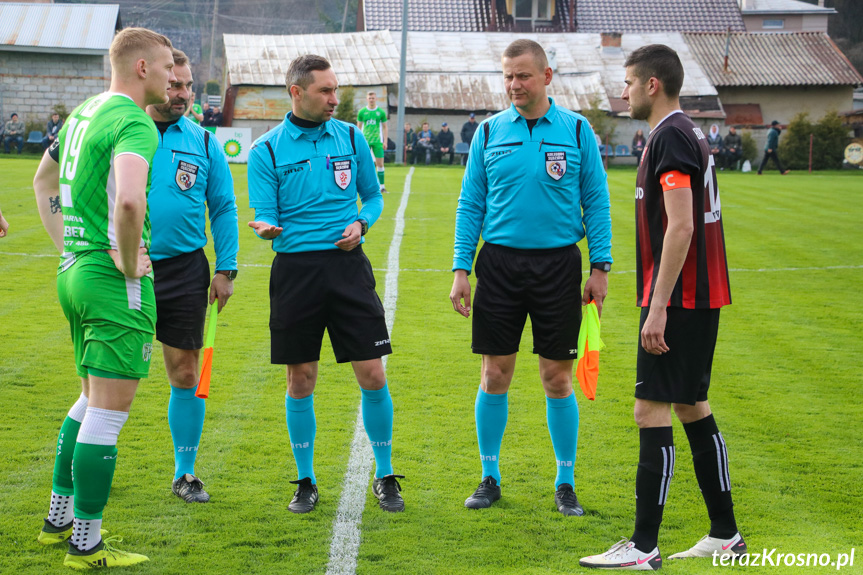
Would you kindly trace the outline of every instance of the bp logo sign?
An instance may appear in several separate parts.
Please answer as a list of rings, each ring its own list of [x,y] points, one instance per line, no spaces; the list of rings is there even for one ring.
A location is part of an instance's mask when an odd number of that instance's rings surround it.
[[[235,158],[239,156],[242,151],[242,146],[236,139],[230,139],[225,142],[224,147],[224,151],[226,155],[230,158]]]

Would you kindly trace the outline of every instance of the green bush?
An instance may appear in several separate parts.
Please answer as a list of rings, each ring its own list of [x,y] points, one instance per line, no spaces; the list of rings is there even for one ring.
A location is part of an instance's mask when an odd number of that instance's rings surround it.
[[[750,131],[743,131],[741,134],[742,161],[747,161],[753,162],[758,159],[759,154],[756,142]]]
[[[357,111],[354,107],[355,89],[350,86],[339,87],[339,102],[333,115],[338,119],[351,124],[356,124],[357,120]]]
[[[780,141],[779,151],[782,163],[791,169],[804,170],[809,169],[810,134],[813,138],[812,145],[812,166],[813,170],[838,169],[842,168],[843,151],[850,139],[848,127],[842,125],[841,119],[835,111],[830,111],[815,124],[810,121],[807,113],[802,112],[797,114],[790,123],[786,134]]]
[[[205,91],[207,95],[221,95],[221,89],[218,81],[214,80],[210,80],[206,82]]]

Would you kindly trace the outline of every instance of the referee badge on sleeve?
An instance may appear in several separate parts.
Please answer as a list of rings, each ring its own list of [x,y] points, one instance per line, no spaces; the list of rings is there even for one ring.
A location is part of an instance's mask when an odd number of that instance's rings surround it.
[[[335,183],[343,190],[347,188],[351,182],[352,177],[351,164],[350,160],[344,160],[342,161],[337,161],[333,162],[334,174]]]
[[[566,171],[566,152],[545,152],[546,166],[546,170],[549,176],[550,176],[555,180],[560,180],[564,175]]]
[[[199,166],[184,161],[180,161],[175,176],[175,180],[180,189],[185,191],[193,187],[196,181],[196,176],[199,169]]]

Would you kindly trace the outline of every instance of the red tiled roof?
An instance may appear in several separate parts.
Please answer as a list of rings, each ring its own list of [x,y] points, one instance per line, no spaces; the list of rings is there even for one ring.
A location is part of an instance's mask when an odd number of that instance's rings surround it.
[[[685,39],[702,68],[715,86],[778,86],[855,85],[863,84],[863,78],[825,33],[819,32],[802,32],[798,33],[731,33],[730,38],[728,71],[724,70],[726,33],[683,34]]]

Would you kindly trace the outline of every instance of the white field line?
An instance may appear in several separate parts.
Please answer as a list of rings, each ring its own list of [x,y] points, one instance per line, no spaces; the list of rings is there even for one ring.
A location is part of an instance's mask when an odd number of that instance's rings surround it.
[[[360,527],[373,460],[373,453],[363,425],[361,404],[358,408],[350,455],[341,496],[333,526],[333,533],[326,575],[351,575],[355,574],[361,536]],[[388,332],[392,334],[398,295],[399,256],[405,225],[405,213],[410,194],[412,175],[415,169],[411,167],[406,177],[401,201],[395,217],[395,226],[388,255],[383,302]],[[387,365],[387,356],[383,356],[384,369]]]

